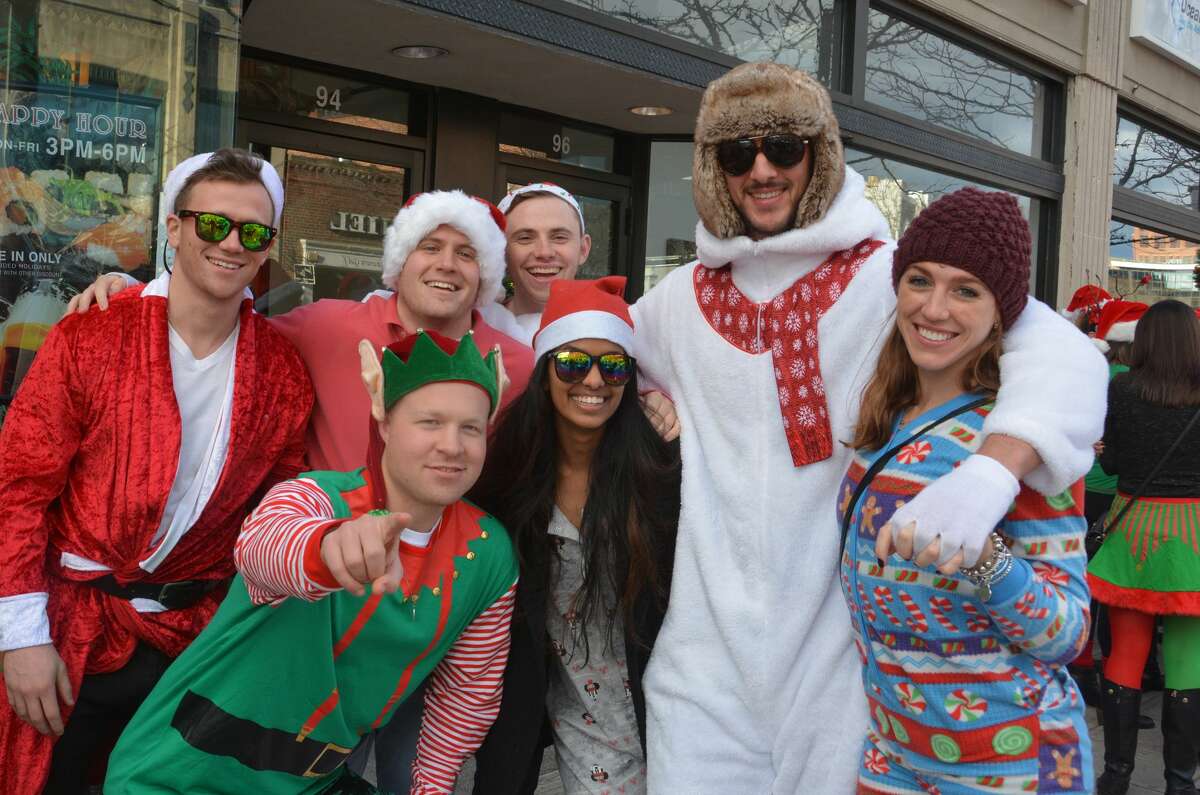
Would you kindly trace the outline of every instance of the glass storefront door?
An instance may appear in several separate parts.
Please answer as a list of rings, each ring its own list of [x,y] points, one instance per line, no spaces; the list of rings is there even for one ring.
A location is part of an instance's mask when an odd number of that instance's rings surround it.
[[[535,182],[552,182],[571,192],[580,204],[587,232],[592,238],[591,253],[577,274],[577,278],[590,279],[612,274],[629,275],[628,246],[629,229],[625,221],[626,209],[629,205],[629,188],[621,185],[545,171],[529,167],[501,162],[502,181],[497,190],[496,202],[512,189]]]
[[[419,189],[422,153],[328,136],[245,122],[240,135],[248,146],[275,166],[285,186],[285,201],[279,239],[268,263],[253,286],[258,311],[270,315],[279,314],[299,305],[325,298],[359,300],[381,286],[381,258],[384,233],[402,204]]]

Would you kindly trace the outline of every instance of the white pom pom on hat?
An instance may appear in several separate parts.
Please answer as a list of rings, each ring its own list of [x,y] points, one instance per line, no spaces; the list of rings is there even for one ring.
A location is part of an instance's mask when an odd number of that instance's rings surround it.
[[[216,152],[208,152],[195,155],[183,161],[171,170],[163,184],[163,206],[166,214],[172,213],[176,210],[175,205],[177,199],[188,179],[197,171],[206,165]],[[269,163],[253,154],[246,152],[260,163],[260,178],[272,201],[274,212],[273,225],[276,229],[280,226],[284,203],[284,187],[275,168]],[[206,208],[180,208],[205,210]]]
[[[398,212],[385,233],[382,261],[382,282],[392,290],[408,257],[421,241],[439,226],[447,224],[465,235],[475,249],[480,272],[480,282],[475,306],[484,306],[498,300],[503,290],[502,282],[505,272],[505,219],[503,213],[488,201],[467,194],[460,190],[439,190],[414,194]]]

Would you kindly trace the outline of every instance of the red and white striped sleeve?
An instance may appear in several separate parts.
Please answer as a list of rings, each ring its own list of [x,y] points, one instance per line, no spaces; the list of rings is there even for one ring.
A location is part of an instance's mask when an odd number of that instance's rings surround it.
[[[311,556],[313,549],[319,550],[317,539],[344,520],[335,519],[332,504],[322,489],[311,479],[297,479],[283,482],[273,487],[244,523],[234,548],[234,563],[245,580],[250,598],[256,604],[276,603],[290,596],[313,602],[336,590],[311,577],[312,566],[306,567],[306,552]]]
[[[430,676],[421,728],[414,762],[412,795],[453,793],[456,779],[466,758],[477,750],[497,717],[501,702],[503,675],[510,647],[510,628],[515,598],[515,582],[503,595],[469,625]]]

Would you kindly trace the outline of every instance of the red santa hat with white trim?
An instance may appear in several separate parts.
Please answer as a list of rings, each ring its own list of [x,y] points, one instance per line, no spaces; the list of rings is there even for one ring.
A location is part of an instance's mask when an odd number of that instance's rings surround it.
[[[634,356],[634,328],[628,305],[622,297],[627,279],[622,276],[608,276],[594,280],[558,280],[551,282],[549,296],[538,331],[533,338],[534,353],[537,358],[567,343],[581,339],[603,339],[618,345],[629,355]]]
[[[506,221],[503,213],[488,201],[457,190],[439,190],[416,194],[409,199],[399,211],[385,233],[382,261],[382,281],[388,288],[395,289],[396,281],[408,257],[426,236],[443,224],[451,226],[467,237],[475,249],[479,268],[479,288],[475,303],[476,308],[496,301],[503,293],[502,280],[505,273]]]
[[[1133,342],[1137,323],[1149,307],[1145,303],[1120,300],[1113,300],[1106,303],[1101,310],[1093,340],[1103,353],[1109,350],[1108,342]]]
[[[1073,321],[1077,319],[1081,313],[1087,313],[1093,323],[1098,322],[1099,311],[1112,299],[1112,295],[1098,285],[1088,284],[1076,289],[1066,309],[1062,311],[1063,316]]]

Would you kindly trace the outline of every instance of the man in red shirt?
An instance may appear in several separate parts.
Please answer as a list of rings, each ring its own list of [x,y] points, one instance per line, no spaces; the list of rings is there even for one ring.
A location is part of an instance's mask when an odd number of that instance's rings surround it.
[[[454,190],[419,193],[409,199],[387,230],[382,261],[383,282],[395,294],[370,296],[364,303],[326,298],[270,318],[268,322],[297,347],[311,375],[316,398],[307,437],[307,460],[312,469],[352,469],[367,441],[367,426],[362,420],[369,408],[357,384],[357,365],[353,355],[360,339],[367,339],[380,349],[424,328],[458,340],[470,329],[480,350],[500,346],[510,384],[505,393],[505,405],[523,391],[533,369],[532,351],[522,343],[486,324],[478,308],[493,303],[501,292],[505,266],[505,216],[487,201]],[[110,298],[130,284],[124,274],[105,274],[71,302],[69,311],[85,312],[93,300],[105,310]]]

